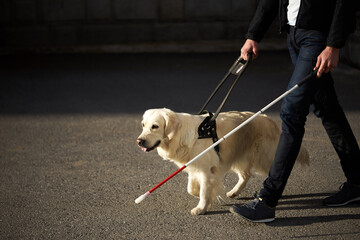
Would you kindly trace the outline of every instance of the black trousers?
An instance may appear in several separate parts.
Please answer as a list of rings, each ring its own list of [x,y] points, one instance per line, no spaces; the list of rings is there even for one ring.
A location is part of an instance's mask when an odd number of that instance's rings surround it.
[[[282,131],[279,142],[274,161],[270,170],[269,175],[264,182],[259,196],[264,199],[269,206],[275,207],[282,194],[295,162],[304,136],[306,118],[311,108],[315,115],[320,118],[333,146],[335,149],[340,159],[342,168],[348,181],[356,184],[360,184],[360,154],[359,147],[341,106],[340,107],[334,87],[334,82],[330,73],[322,75],[321,79],[315,79],[301,86],[284,98],[281,109]],[[289,89],[295,85],[311,72],[315,65],[318,56],[326,46],[326,37],[321,33],[316,31],[291,28],[288,38],[288,45],[291,58],[295,68],[288,87]]]

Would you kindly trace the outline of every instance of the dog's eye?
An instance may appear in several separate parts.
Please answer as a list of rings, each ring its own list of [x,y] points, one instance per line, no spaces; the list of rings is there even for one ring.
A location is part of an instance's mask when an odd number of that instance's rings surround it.
[[[152,129],[158,129],[160,127],[157,125],[152,125]]]

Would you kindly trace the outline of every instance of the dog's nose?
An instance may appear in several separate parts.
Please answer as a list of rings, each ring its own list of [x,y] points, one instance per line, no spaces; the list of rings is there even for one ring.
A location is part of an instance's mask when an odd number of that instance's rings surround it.
[[[137,139],[137,142],[139,146],[142,146],[144,144],[145,140],[141,139]]]

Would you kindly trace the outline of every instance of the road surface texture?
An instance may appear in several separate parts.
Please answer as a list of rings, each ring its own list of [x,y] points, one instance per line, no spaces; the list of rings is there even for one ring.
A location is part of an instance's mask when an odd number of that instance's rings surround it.
[[[311,165],[305,168],[295,167],[276,211],[276,221],[266,224],[252,224],[235,217],[229,211],[231,204],[244,203],[252,198],[254,190],[259,190],[265,177],[255,175],[238,199],[227,199],[224,195],[224,202],[214,204],[204,216],[191,216],[190,211],[199,201],[186,192],[187,174],[182,172],[168,182],[139,204],[133,203],[136,198],[150,189],[177,169],[174,164],[160,159],[156,152],[144,153],[136,146],[136,138],[141,133],[141,114],[148,108],[168,107],[178,112],[196,113],[239,54],[231,53],[145,54],[71,55],[27,55],[1,56],[0,81],[0,239],[237,239],[360,239],[360,203],[355,203],[345,207],[331,208],[322,206],[322,199],[337,191],[340,185],[345,181],[338,158],[328,139],[319,119],[310,113],[307,121],[304,145],[310,153]],[[251,64],[240,80],[223,110],[257,111],[284,92],[293,68],[286,51],[263,51],[258,59]],[[341,64],[333,73],[339,98],[358,141],[360,140],[360,71]],[[279,110],[281,104],[277,104],[266,112],[280,125]],[[234,174],[228,174],[224,182],[227,191],[237,182]],[[208,109],[215,112],[219,99],[215,99]]]

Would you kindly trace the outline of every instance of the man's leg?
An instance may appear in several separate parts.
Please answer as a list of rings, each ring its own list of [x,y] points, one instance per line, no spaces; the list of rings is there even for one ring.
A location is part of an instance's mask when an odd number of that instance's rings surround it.
[[[229,209],[234,213],[255,222],[274,220],[275,210],[271,208],[276,206],[282,194],[298,154],[304,133],[304,127],[312,99],[315,89],[314,80],[306,83],[285,97],[283,102],[281,111],[282,125],[282,131],[274,161],[270,170],[268,178],[265,180],[258,199],[242,206],[236,205]],[[317,57],[325,47],[325,38],[321,33],[314,31],[301,30],[292,28],[288,36],[288,42],[290,54],[295,67],[288,89],[294,86],[312,71]]]
[[[282,130],[277,150],[268,178],[264,181],[264,185],[260,192],[260,197],[264,199],[267,204],[272,207],[276,206],[282,194],[295,162],[301,145],[305,129],[304,128],[307,116],[309,112],[309,107],[313,100],[313,96],[318,85],[317,83],[318,79],[306,83],[287,96],[284,100],[281,108]],[[289,84],[288,88],[292,87],[300,81],[312,71],[317,57],[325,47],[324,41],[325,39],[321,33],[314,31],[301,30],[297,29],[292,29],[290,33],[288,42],[290,54],[295,67],[292,77]]]
[[[360,153],[358,144],[345,115],[342,108],[338,102],[332,79],[331,74],[326,74],[324,77],[319,83],[318,91],[314,94],[314,103],[311,107],[316,116],[320,118],[332,144],[339,157],[342,168],[347,179],[347,182],[343,184],[340,191],[336,194],[325,199],[324,200],[324,204],[330,206],[342,206],[352,202],[360,200]]]

